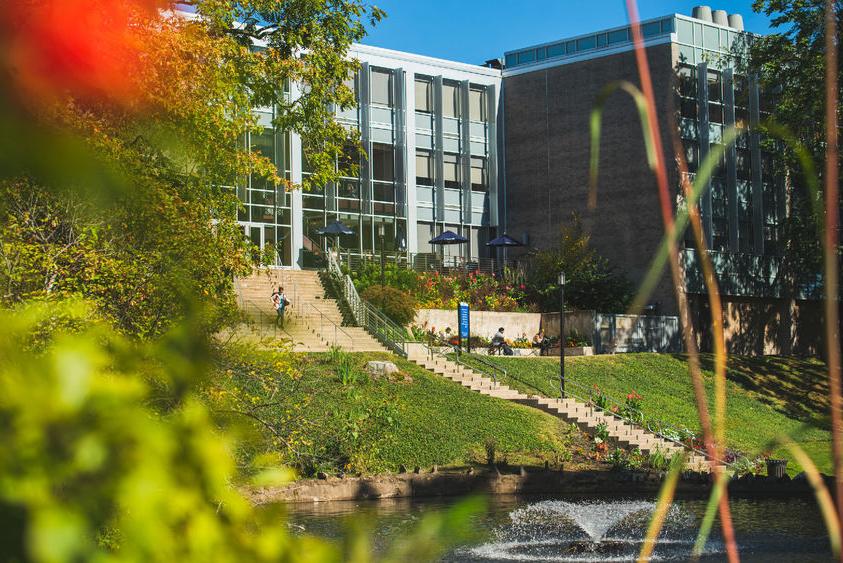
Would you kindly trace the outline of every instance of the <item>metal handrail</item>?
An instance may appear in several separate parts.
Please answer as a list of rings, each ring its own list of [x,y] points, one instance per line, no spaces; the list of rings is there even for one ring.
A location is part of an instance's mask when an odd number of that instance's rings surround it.
[[[353,337],[340,326],[329,318],[319,309],[312,303],[307,303],[307,306],[318,314],[319,318],[319,337],[327,342],[330,340],[325,337],[327,323],[329,331],[333,327],[333,344],[337,347],[339,339],[339,333],[341,333],[351,342]],[[264,309],[254,300],[240,297],[241,310],[245,310],[245,305],[248,304],[253,306],[252,310],[259,314],[259,323],[261,327],[268,325],[273,325],[273,335],[277,337],[279,329],[272,316],[264,311]],[[302,320],[305,324],[309,326],[305,316],[300,312],[294,309],[288,313],[284,313],[294,318]]]
[[[325,335],[325,324],[327,320],[329,327],[333,327],[334,338],[333,343],[334,346],[338,346],[338,332],[343,334],[349,341],[350,344],[354,338],[340,326],[325,315],[322,310],[318,309],[313,303],[308,303],[309,307],[318,313],[320,321],[319,333],[321,338],[327,341],[324,337]],[[307,324],[305,317],[299,315],[298,318],[302,319]]]
[[[339,288],[341,296],[347,304],[356,323],[366,329],[377,339],[389,348],[403,357],[407,357],[407,353],[405,343],[408,339],[406,330],[389,319],[380,311],[360,297],[350,277],[342,273],[341,269],[332,253],[327,253],[328,272]]]
[[[616,412],[608,408],[604,408],[594,403],[591,393],[591,388],[567,377],[565,382],[566,390],[566,396],[576,399],[587,404],[607,415],[620,420],[643,428],[664,440],[704,457],[709,460],[728,467],[735,464],[711,456],[703,449],[696,448],[674,438],[664,431],[669,431],[673,434],[680,434],[679,428],[671,424],[650,416],[646,416],[640,409],[631,409],[633,413],[637,414],[637,418],[623,415],[620,411]],[[532,384],[512,374],[511,378],[533,389],[546,396],[546,392]],[[600,391],[608,402],[620,406],[625,404]],[[585,397],[569,391],[571,386],[588,392]],[[486,364],[488,360],[482,360],[479,356],[473,355],[470,360]]]
[[[434,355],[438,355],[450,361],[454,361],[458,364],[466,368],[480,373],[492,379],[495,384],[499,383],[495,372],[502,374],[504,379],[507,377],[507,370],[484,360],[478,362],[490,369],[491,373],[464,362],[462,358],[462,351],[459,346],[455,345],[448,341],[437,336],[429,335],[428,341],[425,346],[431,359]],[[451,354],[455,356],[452,358],[440,350],[443,348],[452,348]],[[472,357],[473,360],[478,358]]]
[[[588,403],[605,414],[621,420],[644,428],[660,438],[718,463],[729,466],[733,464],[710,456],[704,449],[695,448],[678,439],[673,438],[670,434],[664,433],[669,430],[671,434],[680,434],[679,428],[660,419],[645,415],[641,410],[626,408],[627,412],[631,411],[638,416],[624,415],[621,411],[615,412],[610,407],[604,408],[594,403],[589,390],[588,398],[568,392],[570,386],[586,391],[590,388],[569,378],[565,382],[567,395]],[[625,404],[600,391],[608,402],[620,406]]]

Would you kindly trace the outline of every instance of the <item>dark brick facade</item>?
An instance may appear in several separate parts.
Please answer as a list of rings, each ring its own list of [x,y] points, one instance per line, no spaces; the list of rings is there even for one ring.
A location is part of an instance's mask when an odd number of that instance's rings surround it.
[[[590,147],[589,118],[600,90],[610,82],[624,80],[639,85],[634,52],[628,52],[504,78],[506,202],[508,232],[517,238],[528,234],[530,246],[539,248],[551,245],[558,239],[560,226],[577,214],[597,251],[637,285],[641,282],[664,234],[656,179],[647,164],[639,114],[632,99],[625,92],[617,92],[609,98],[603,117],[598,204],[595,210],[588,209],[588,178]],[[670,172],[671,203],[677,178],[672,147],[674,52],[671,44],[647,48],[666,158]],[[659,302],[661,314],[675,314],[678,308],[667,270],[650,301]]]

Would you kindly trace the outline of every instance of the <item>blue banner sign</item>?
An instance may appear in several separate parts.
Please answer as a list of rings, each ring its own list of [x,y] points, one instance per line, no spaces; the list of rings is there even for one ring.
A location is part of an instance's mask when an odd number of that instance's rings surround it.
[[[459,331],[459,336],[461,340],[468,341],[470,333],[470,318],[469,305],[466,303],[460,303],[458,309]]]

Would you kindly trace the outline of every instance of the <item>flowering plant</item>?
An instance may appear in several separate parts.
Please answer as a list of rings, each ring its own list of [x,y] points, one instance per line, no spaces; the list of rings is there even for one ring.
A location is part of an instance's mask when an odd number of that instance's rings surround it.
[[[641,408],[642,407],[643,397],[633,390],[631,393],[627,394],[624,405],[621,410],[623,416],[628,419],[637,422],[643,422],[644,418]]]
[[[590,394],[590,402],[596,407],[604,411],[608,408],[609,400],[607,396],[600,389],[597,385],[594,385]]]
[[[420,274],[416,296],[422,308],[455,309],[461,301],[468,303],[473,310],[483,310],[507,312],[525,309],[525,293],[521,285],[510,284],[491,275],[473,272],[466,275],[460,274],[443,274],[434,272]]]

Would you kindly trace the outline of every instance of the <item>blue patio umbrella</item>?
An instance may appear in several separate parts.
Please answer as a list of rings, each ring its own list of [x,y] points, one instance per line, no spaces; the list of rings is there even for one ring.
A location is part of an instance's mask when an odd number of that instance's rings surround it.
[[[345,225],[340,220],[336,220],[319,230],[318,229],[317,234],[325,236],[334,236],[336,240],[337,252],[338,259],[340,259],[340,248],[339,237],[342,235],[353,235],[354,233],[352,229]]]
[[[429,241],[430,244],[437,245],[442,245],[463,244],[468,242],[467,238],[448,230],[447,230]]]
[[[331,236],[348,235],[353,235],[354,233],[349,227],[345,225],[339,220],[336,220],[316,232],[321,235]]]
[[[521,242],[511,237],[510,238],[505,232],[503,235],[486,243],[486,246],[499,248],[502,247],[516,247],[525,246]]]

